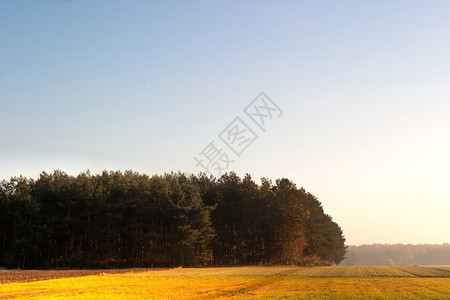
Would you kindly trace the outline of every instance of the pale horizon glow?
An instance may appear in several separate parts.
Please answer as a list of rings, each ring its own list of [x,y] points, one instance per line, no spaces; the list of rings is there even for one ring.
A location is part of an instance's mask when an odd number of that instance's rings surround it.
[[[342,227],[348,245],[379,243],[450,243],[450,157],[450,1],[279,1],[169,1],[157,2],[129,1],[21,1],[3,0],[0,6],[0,180],[22,175],[36,179],[42,171],[62,170],[74,176],[89,169],[92,173],[130,169],[150,175],[174,171],[198,173],[193,158],[231,122],[263,90],[284,111],[229,169],[242,177],[248,172],[258,184],[263,176],[270,179],[288,178],[319,198],[327,212]]]

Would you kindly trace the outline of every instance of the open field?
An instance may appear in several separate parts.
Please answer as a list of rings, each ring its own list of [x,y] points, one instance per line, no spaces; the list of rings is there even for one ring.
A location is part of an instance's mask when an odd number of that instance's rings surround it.
[[[381,299],[403,299],[407,298],[418,299],[450,299],[450,271],[437,267],[407,267],[360,266],[356,267],[324,267],[310,268],[288,267],[244,267],[222,268],[199,268],[160,270],[136,272],[136,270],[114,274],[105,272],[95,276],[90,276],[21,283],[0,284],[0,298],[32,299],[125,299],[206,299],[210,298],[263,299],[275,298],[292,299],[304,298],[309,299],[331,298],[336,299],[358,299],[362,298]]]
[[[309,277],[450,277],[450,271],[444,267],[433,267],[411,266],[350,266],[346,267],[338,266],[336,267],[327,267],[305,268],[301,268],[293,275]]]

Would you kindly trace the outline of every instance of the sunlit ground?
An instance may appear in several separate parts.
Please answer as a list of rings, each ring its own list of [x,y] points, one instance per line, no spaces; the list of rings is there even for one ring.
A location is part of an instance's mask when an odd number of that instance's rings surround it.
[[[450,299],[450,271],[444,267],[440,268],[414,267],[385,267],[371,266],[369,267],[327,267],[309,268],[287,267],[244,267],[222,268],[194,268],[119,274],[112,274],[22,283],[0,284],[0,298],[33,299],[178,299],[191,299],[224,298],[247,299],[273,298],[294,299],[300,298],[315,299],[331,298],[336,299],[359,299],[363,298],[380,299],[403,299],[407,298],[420,299]]]

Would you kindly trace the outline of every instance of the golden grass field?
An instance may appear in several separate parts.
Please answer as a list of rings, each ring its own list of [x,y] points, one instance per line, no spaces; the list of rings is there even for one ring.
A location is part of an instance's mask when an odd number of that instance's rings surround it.
[[[144,299],[278,299],[386,299],[450,299],[450,269],[446,267],[416,267],[356,266],[354,267],[319,267],[313,268],[291,267],[242,267],[220,268],[194,268],[148,271],[133,273],[112,274],[20,283],[0,284],[0,299]]]

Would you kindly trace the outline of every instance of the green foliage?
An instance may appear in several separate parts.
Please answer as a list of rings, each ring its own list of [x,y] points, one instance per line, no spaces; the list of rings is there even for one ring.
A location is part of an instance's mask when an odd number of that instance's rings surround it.
[[[58,170],[52,174],[42,173],[36,181],[21,177],[0,183],[0,265],[23,268],[80,267],[150,267],[188,265],[193,266],[214,265],[261,264],[327,264],[340,262],[345,255],[344,239],[340,227],[323,211],[319,201],[287,179],[280,179],[274,183],[262,178],[260,186],[248,175],[241,179],[234,173],[228,173],[217,179],[204,174],[188,177],[180,173],[149,176],[130,171],[122,172],[105,172],[94,176],[88,171],[75,177]]]

